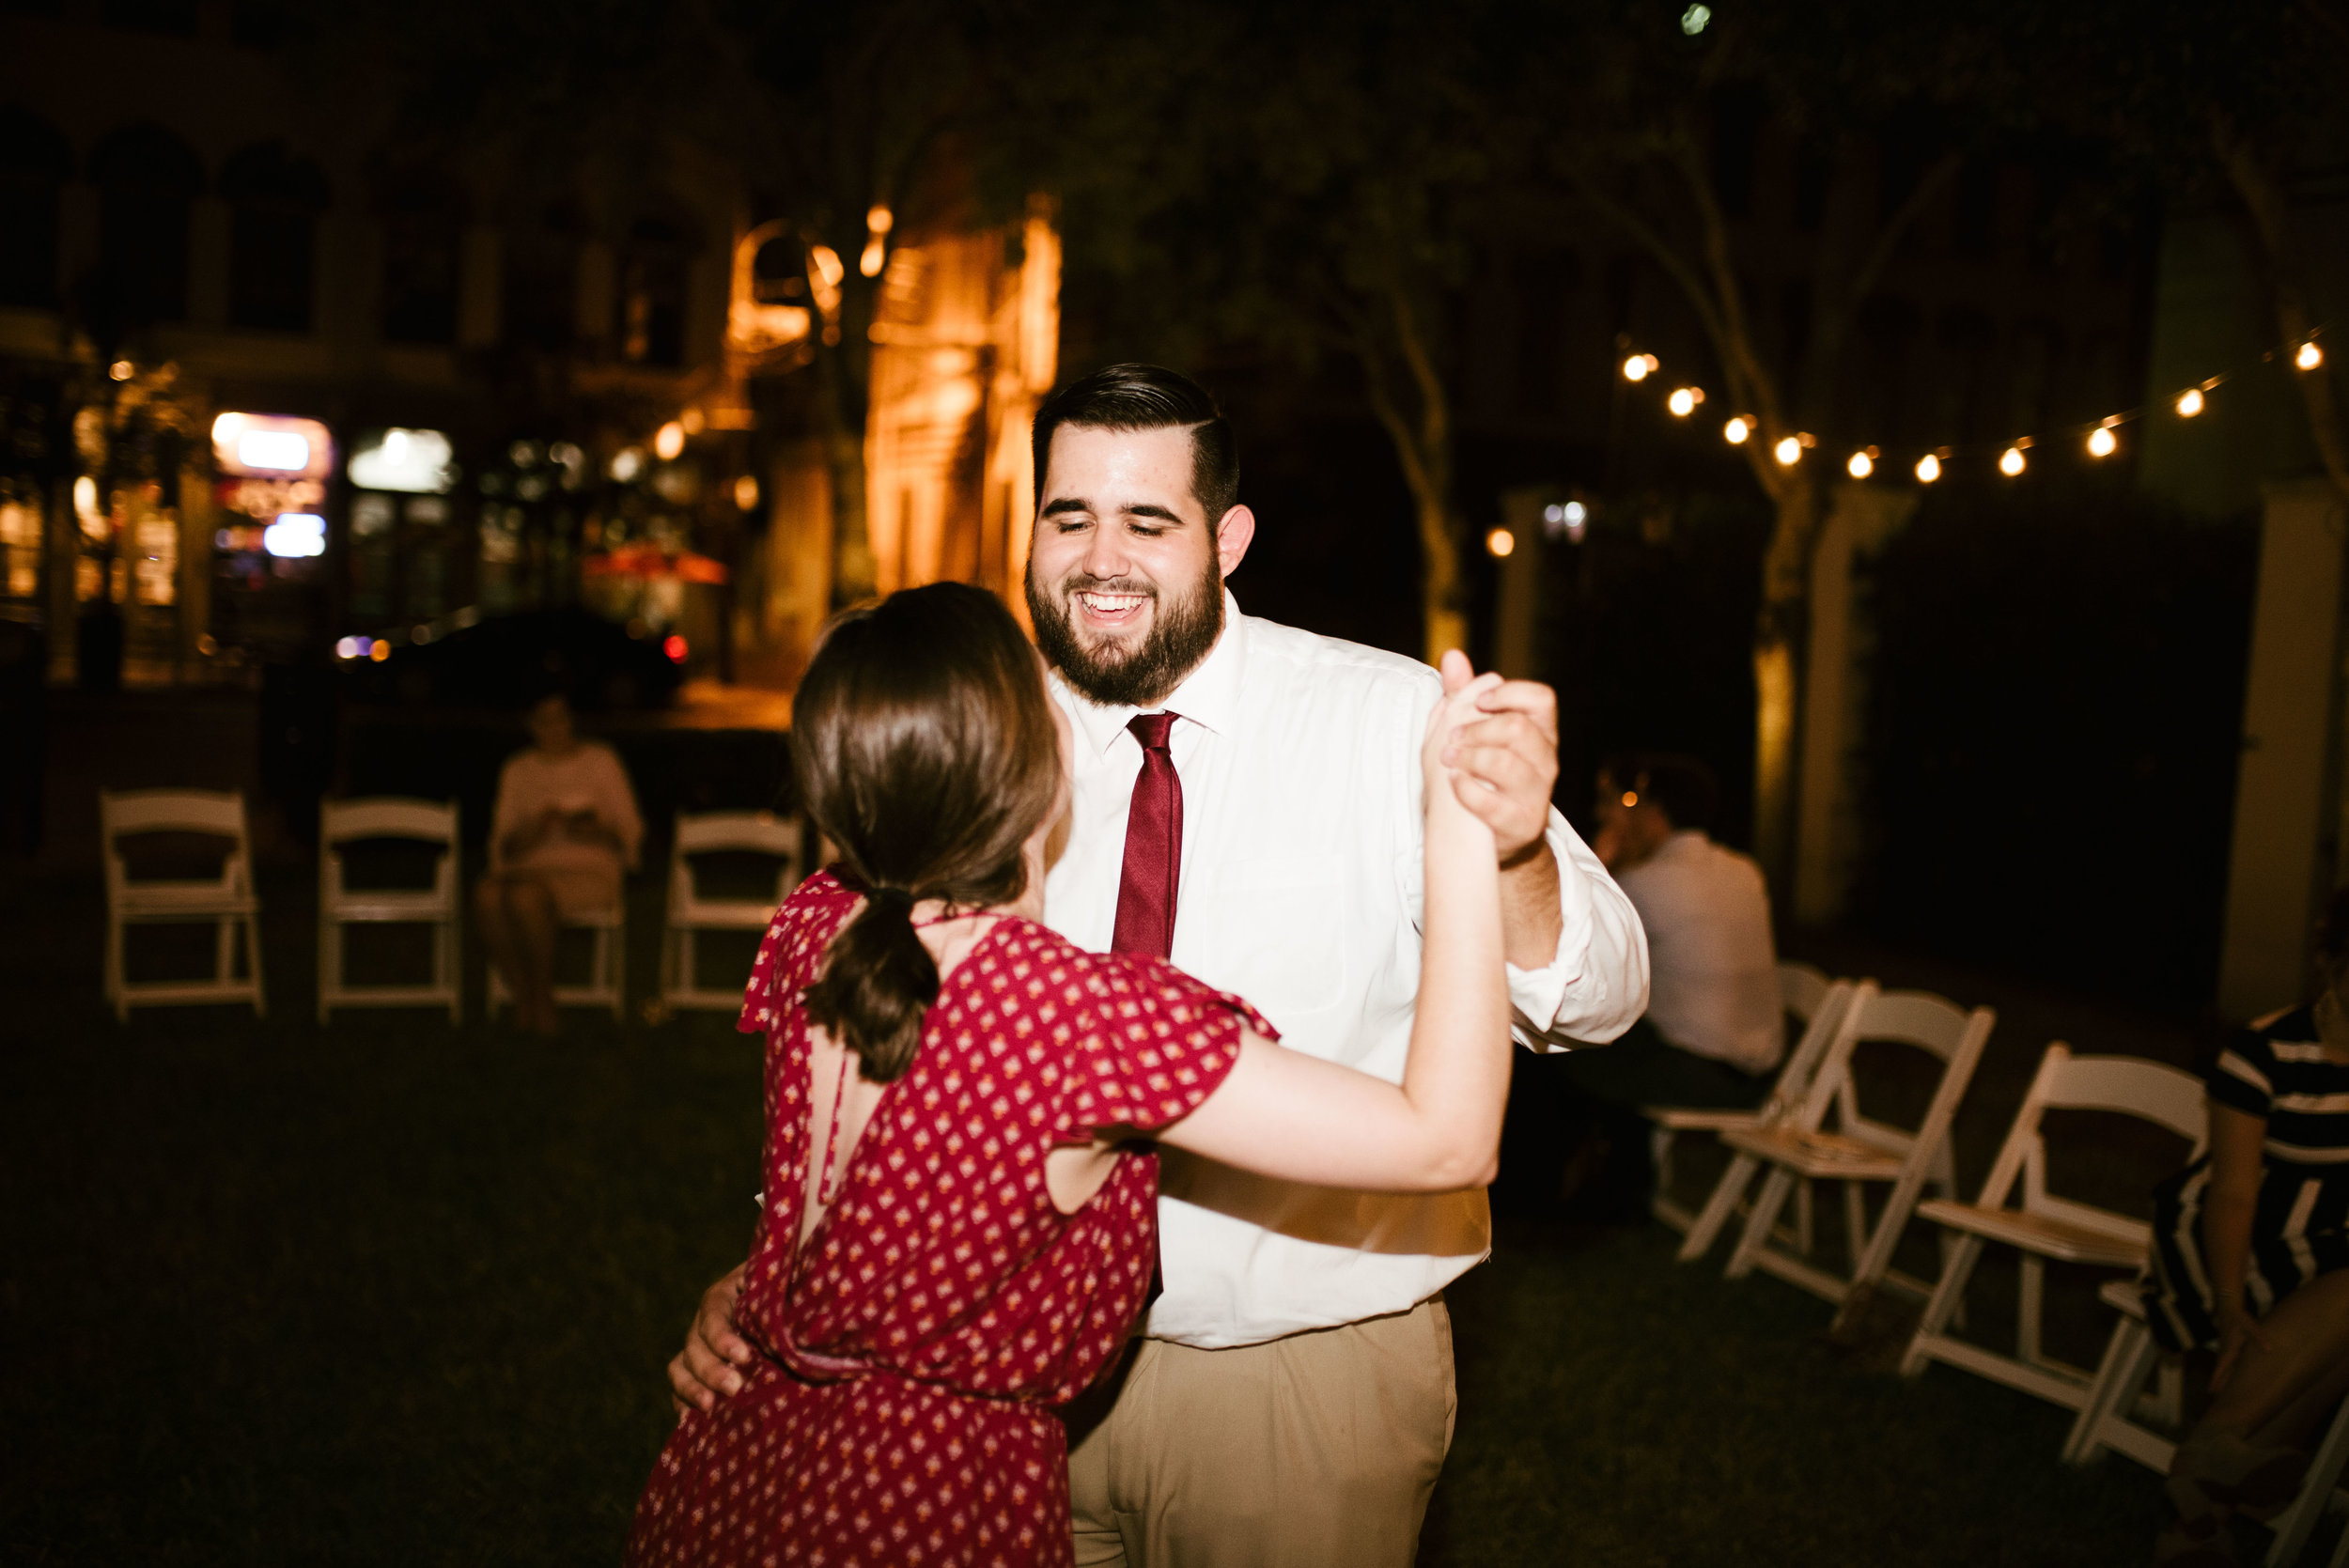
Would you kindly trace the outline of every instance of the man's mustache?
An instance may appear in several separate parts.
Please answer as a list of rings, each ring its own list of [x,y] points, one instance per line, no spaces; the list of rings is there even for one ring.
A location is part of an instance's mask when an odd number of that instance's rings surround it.
[[[1128,578],[1104,579],[1085,574],[1063,579],[1061,586],[1064,594],[1068,595],[1083,592],[1129,594],[1146,597],[1154,600],[1158,596],[1157,585],[1147,581]]]

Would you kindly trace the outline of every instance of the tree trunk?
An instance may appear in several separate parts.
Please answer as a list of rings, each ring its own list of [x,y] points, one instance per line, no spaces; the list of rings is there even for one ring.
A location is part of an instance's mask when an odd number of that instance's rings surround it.
[[[1469,629],[1460,560],[1462,523],[1452,500],[1453,447],[1447,392],[1420,332],[1407,290],[1399,283],[1391,287],[1385,303],[1396,350],[1407,370],[1419,414],[1416,422],[1407,414],[1390,380],[1385,356],[1373,330],[1358,323],[1353,349],[1364,370],[1366,389],[1375,413],[1389,434],[1412,498],[1423,559],[1423,658],[1435,665],[1448,649],[1469,650]]]
[[[1791,893],[1795,868],[1796,812],[1801,652],[1803,648],[1811,556],[1820,522],[1821,498],[1817,483],[1798,469],[1781,481],[1776,499],[1776,521],[1765,562],[1752,657],[1756,701],[1752,838],[1756,857],[1775,895],[1782,900]]]

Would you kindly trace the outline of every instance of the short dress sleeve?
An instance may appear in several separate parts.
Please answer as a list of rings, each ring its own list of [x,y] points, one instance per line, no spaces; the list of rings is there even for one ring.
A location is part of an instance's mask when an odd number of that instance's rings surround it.
[[[824,867],[810,875],[777,910],[761,942],[746,988],[737,1031],[764,1036],[773,1031],[820,969],[820,960],[844,916],[859,895],[848,890],[832,869]]]
[[[1072,1040],[1075,1058],[1062,1106],[1060,1141],[1085,1141],[1102,1130],[1154,1131],[1189,1115],[1221,1086],[1237,1061],[1243,1031],[1252,1030],[1266,1040],[1278,1040],[1278,1031],[1241,997],[1214,989],[1161,960],[1109,954],[1093,958],[1099,970],[1083,1023]]]
[[[2273,1043],[2264,1031],[2244,1031],[2233,1037],[2220,1054],[2205,1078],[2209,1100],[2263,1121],[2269,1117],[2273,1109],[2276,1059]]]

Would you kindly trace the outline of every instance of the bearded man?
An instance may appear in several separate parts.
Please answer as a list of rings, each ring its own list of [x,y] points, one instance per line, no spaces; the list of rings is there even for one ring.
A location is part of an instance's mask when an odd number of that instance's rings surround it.
[[[1086,948],[1151,952],[1257,1005],[1290,1047],[1401,1081],[1419,969],[1421,737],[1440,694],[1470,678],[1466,658],[1450,653],[1441,675],[1403,657],[1244,615],[1224,585],[1254,536],[1230,427],[1206,393],[1174,371],[1130,364],[1100,369],[1049,397],[1033,424],[1038,503],[1025,586],[1035,632],[1074,733],[1071,822],[1046,885],[1045,922]],[[1070,1478],[1078,1564],[1150,1568],[1407,1568],[1451,1434],[1455,1401],[1444,1286],[1488,1253],[1490,1215],[1483,1189],[1430,1197],[1381,1195],[1279,1183],[1161,1151],[1160,1247],[1162,1283],[1118,1373],[1071,1412]],[[1446,759],[1466,773],[1462,800],[1494,829],[1502,861],[1505,939],[1517,1038],[1536,1050],[1612,1040],[1646,1010],[1648,956],[1637,914],[1548,800],[1556,774],[1556,698],[1547,686],[1512,680],[1492,691]],[[712,1287],[670,1377],[679,1398],[707,1408],[754,1353],[730,1326],[739,1270]]]

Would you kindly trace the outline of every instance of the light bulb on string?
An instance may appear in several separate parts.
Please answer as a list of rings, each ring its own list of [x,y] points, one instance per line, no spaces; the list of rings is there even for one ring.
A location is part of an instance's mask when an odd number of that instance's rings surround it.
[[[1915,466],[1915,474],[1920,483],[1928,484],[1936,482],[1941,475],[1941,462],[1935,454],[1928,453],[1921,458]]]
[[[2088,436],[2086,443],[2087,450],[2092,457],[2100,458],[2110,456],[2117,448],[2117,439],[2109,427],[2100,426]]]
[[[1676,417],[1686,417],[1691,414],[1696,407],[1704,399],[1702,390],[1691,386],[1685,386],[1674,390],[1668,397],[1667,406],[1670,412]]]
[[[2295,357],[2295,364],[2301,371],[2313,370],[2323,364],[2323,351],[2314,340],[2310,339],[2301,344]]]
[[[1874,455],[1868,449],[1853,452],[1846,463],[1847,471],[1853,479],[1866,479],[1872,474],[1874,467]]]
[[[1660,363],[1654,354],[1637,354],[1626,359],[1621,369],[1626,380],[1638,383],[1659,367]]]
[[[2205,409],[2205,398],[2201,388],[2189,388],[2177,397],[2174,407],[2179,416],[2188,418],[2197,417]]]
[[[1751,423],[1744,416],[1735,416],[1727,421],[1723,428],[1724,439],[1731,444],[1743,444],[1751,434]]]
[[[1796,436],[1788,436],[1781,439],[1773,449],[1774,458],[1782,466],[1792,466],[1799,460],[1802,453],[1802,443]]]
[[[2012,445],[2001,454],[1998,465],[2000,472],[2010,477],[2019,476],[2026,470],[2027,460],[2020,445]]]

